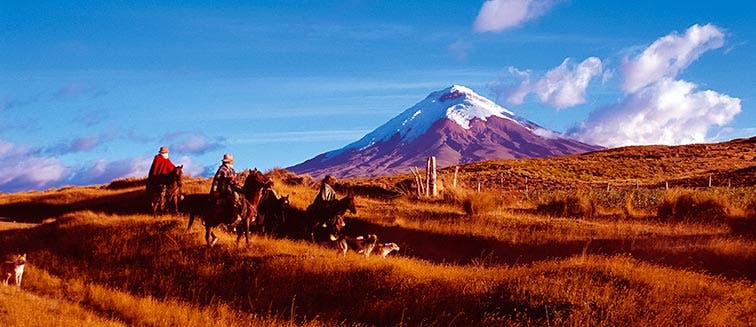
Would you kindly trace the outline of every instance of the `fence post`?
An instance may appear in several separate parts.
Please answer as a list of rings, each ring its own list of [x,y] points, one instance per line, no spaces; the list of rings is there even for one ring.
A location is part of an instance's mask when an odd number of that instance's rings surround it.
[[[428,170],[427,175],[428,183],[428,187],[426,190],[427,195],[434,197],[434,198],[438,196],[437,181],[436,164],[436,160],[435,156],[428,157]]]
[[[457,178],[458,174],[459,166],[455,166],[455,168],[453,180],[453,188],[456,188],[457,186]]]

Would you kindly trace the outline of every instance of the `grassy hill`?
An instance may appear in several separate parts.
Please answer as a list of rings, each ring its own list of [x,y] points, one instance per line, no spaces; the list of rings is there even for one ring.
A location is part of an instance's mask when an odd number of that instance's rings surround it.
[[[374,325],[379,326],[468,325],[700,325],[731,326],[756,324],[756,242],[753,237],[755,184],[744,178],[707,188],[681,183],[710,176],[733,176],[754,166],[753,139],[718,144],[677,147],[633,147],[560,158],[483,162],[460,167],[459,187],[451,188],[444,170],[445,186],[440,199],[419,199],[397,185],[407,176],[339,181],[339,192],[353,191],[357,194],[358,214],[347,214],[347,235],[377,234],[382,242],[397,242],[402,249],[385,259],[338,254],[332,244],[317,244],[295,237],[254,236],[249,247],[235,245],[235,236],[221,232],[218,246],[206,248],[201,226],[186,230],[186,215],[153,217],[148,211],[141,180],[116,181],[109,185],[2,195],[0,202],[0,243],[0,256],[25,251],[29,260],[22,289],[0,285],[0,324],[9,326],[72,325],[292,326]],[[318,189],[307,178],[278,170],[271,173],[279,194],[289,194],[293,207],[288,216],[293,227]],[[183,187],[186,194],[207,193],[208,179],[188,179]],[[592,214],[548,210],[560,199],[567,207],[586,203]],[[528,177],[530,190],[500,185],[502,172],[511,180]],[[680,182],[668,190],[658,184],[666,180]],[[684,210],[691,205],[701,216]],[[484,184],[477,193],[477,180]]]

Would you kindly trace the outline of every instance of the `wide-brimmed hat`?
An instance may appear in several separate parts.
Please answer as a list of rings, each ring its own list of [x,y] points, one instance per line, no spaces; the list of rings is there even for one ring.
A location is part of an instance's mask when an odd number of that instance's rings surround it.
[[[159,150],[159,153],[163,154],[165,153],[169,153],[169,151],[168,147],[164,146],[161,146]]]
[[[234,160],[233,155],[230,153],[225,153],[223,157],[222,162],[230,162]]]

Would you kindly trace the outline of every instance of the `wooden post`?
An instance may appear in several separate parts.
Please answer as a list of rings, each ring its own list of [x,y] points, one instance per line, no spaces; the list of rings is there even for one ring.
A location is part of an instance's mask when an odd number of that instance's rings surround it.
[[[419,169],[415,167],[413,171],[412,166],[410,169],[415,178],[416,187],[417,195],[418,197],[422,197],[425,193],[424,182],[419,172]]]
[[[427,161],[426,175],[427,187],[425,191],[427,196],[436,198],[438,195],[437,184],[436,161],[435,156],[430,156]]]
[[[669,185],[668,181],[665,181],[665,189],[668,190],[669,189]]]
[[[525,193],[527,194],[529,192],[528,187],[528,177],[525,177]]]
[[[712,186],[712,179],[711,174],[708,179],[708,187],[711,188]]]
[[[606,190],[607,191],[611,190],[610,189],[610,183],[607,183]]]
[[[425,196],[428,197],[430,196],[430,175],[431,165],[430,156],[426,161],[426,166],[425,185]]]
[[[481,187],[481,183],[479,182],[478,181],[477,188],[477,192],[480,192]]]
[[[455,168],[453,180],[453,188],[456,188],[457,186],[457,178],[458,174],[459,166],[455,166]]]

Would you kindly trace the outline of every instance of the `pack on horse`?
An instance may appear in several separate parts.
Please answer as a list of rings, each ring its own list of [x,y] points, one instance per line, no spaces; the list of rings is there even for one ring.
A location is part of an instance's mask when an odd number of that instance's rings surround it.
[[[269,190],[272,182],[269,178],[256,169],[254,169],[246,176],[242,189],[242,193],[244,197],[244,207],[242,211],[242,222],[236,227],[237,237],[237,245],[243,235],[248,246],[249,243],[249,234],[251,224],[262,225],[258,218],[259,214],[259,208],[263,200],[264,192]]]
[[[351,194],[339,200],[326,202],[319,205],[312,204],[306,209],[306,213],[309,229],[309,234],[312,241],[316,241],[316,239],[323,239],[325,236],[332,241],[338,239],[341,230],[345,225],[343,216],[348,210],[353,214],[357,214],[355,200]]]
[[[150,204],[154,217],[167,211],[168,205],[175,215],[179,211],[178,205],[181,195],[183,171],[183,165],[176,166],[170,173],[162,175],[155,175],[153,181],[147,181],[151,184],[148,189],[149,189]]]

